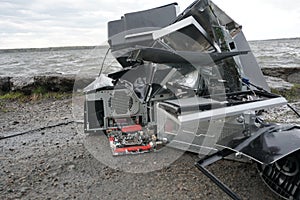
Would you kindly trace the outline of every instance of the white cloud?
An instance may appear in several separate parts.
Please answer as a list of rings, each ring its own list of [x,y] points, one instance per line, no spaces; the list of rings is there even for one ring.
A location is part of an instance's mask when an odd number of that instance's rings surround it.
[[[118,19],[125,13],[132,12],[155,7],[174,2],[174,0],[147,1],[143,0],[138,1],[134,0],[120,0],[116,1],[106,0],[53,0],[49,1],[41,0],[2,0],[0,6],[0,48],[18,48],[35,47],[58,46],[85,45],[96,45],[101,44],[106,40],[107,34],[106,26],[108,21]],[[253,0],[249,1],[233,0],[213,0],[217,5],[244,27],[244,31],[248,39],[260,39],[290,37],[299,37],[300,29],[300,0]],[[192,0],[177,0],[182,10],[194,1]]]
[[[296,0],[288,0],[284,1],[278,0],[253,0],[249,1],[231,0],[214,0],[214,2],[226,12],[230,16],[240,24],[243,25],[243,29],[246,35],[250,39],[271,39],[275,38],[296,37],[300,37],[300,1]]]

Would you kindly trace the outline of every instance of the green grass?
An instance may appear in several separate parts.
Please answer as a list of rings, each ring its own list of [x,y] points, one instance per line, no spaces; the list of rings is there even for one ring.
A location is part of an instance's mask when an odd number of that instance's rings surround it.
[[[51,92],[47,92],[44,90],[38,89],[34,91],[33,91],[31,95],[26,95],[21,92],[11,92],[1,95],[0,96],[0,100],[14,101],[24,102],[35,101],[41,100],[50,99],[60,100],[70,98],[72,97],[72,93],[67,93]]]
[[[15,101],[24,102],[26,98],[26,97],[23,93],[17,92],[11,92],[9,93],[5,93],[7,94],[0,95],[0,112],[4,112],[5,113],[9,112],[9,110],[6,106],[6,101]]]
[[[4,113],[8,112],[7,107],[6,109],[5,103],[0,101],[0,112],[6,112]]]
[[[287,99],[290,99],[292,101],[299,100],[300,98],[300,84],[295,84],[292,88],[288,93]]]
[[[27,95],[21,92],[11,92],[3,94],[0,93],[0,112],[6,113],[11,111],[10,110],[6,105],[7,105],[7,102],[13,102],[24,103],[29,102],[33,103],[44,100],[49,100],[47,99],[54,100],[60,100],[72,98],[72,93],[51,92],[48,92],[44,89],[46,88],[37,88],[29,95]]]
[[[1,95],[0,96],[0,100],[16,100],[24,98],[25,96],[23,93],[19,92],[11,92]]]
[[[294,84],[294,86],[289,90],[282,92],[275,89],[271,89],[271,92],[276,94],[284,96],[287,100],[291,102],[294,101],[299,101],[300,99],[300,84]]]
[[[47,89],[44,87],[40,86],[36,88],[32,91],[32,94],[46,94],[47,93]]]

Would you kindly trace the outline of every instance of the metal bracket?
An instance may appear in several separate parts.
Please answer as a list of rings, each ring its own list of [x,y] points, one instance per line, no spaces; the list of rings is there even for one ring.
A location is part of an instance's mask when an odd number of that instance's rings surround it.
[[[230,197],[234,200],[241,200],[241,198],[235,193],[226,185],[220,181],[217,177],[205,168],[207,166],[213,163],[223,159],[225,157],[233,153],[233,151],[226,149],[223,150],[218,152],[214,154],[207,156],[196,163],[195,166],[206,176],[212,181],[221,189]]]

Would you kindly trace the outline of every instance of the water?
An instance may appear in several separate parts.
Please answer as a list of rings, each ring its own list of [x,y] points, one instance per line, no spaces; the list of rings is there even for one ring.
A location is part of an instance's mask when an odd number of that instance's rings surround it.
[[[300,38],[296,38],[298,39],[284,39],[278,40],[258,41],[254,41],[250,42],[250,45],[254,54],[256,57],[259,64],[262,68],[266,68],[266,67],[270,68],[275,67],[295,67],[300,68]]]
[[[106,66],[102,70],[102,72],[106,73],[120,69],[120,65],[113,58],[111,54],[108,54],[106,58],[104,63],[103,63],[108,47],[104,47],[82,48],[77,48],[79,49],[67,48],[69,50],[57,48],[53,49],[29,50],[25,50],[3,51],[0,50],[0,76],[30,76],[40,74],[70,74],[87,73],[93,75],[98,75],[102,66]]]
[[[0,51],[0,76],[30,76],[38,74],[51,74],[55,73],[68,74],[87,73],[96,76],[100,71],[105,53],[106,55],[107,48],[101,47],[96,47],[84,48],[81,47],[77,48],[55,48],[36,50],[28,50]],[[253,41],[249,43],[261,67],[300,67],[300,38],[295,39],[287,39],[263,41]],[[104,68],[102,72],[106,73],[120,69],[119,65],[113,58],[110,53],[104,64]]]

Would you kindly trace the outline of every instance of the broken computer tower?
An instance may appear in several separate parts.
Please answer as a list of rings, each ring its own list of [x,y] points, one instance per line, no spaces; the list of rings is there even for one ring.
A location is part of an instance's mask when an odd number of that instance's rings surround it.
[[[148,10],[126,14],[120,19],[108,23],[108,41],[111,53],[122,67],[119,71],[107,74],[102,74],[90,85],[85,90],[84,128],[86,133],[95,132],[104,132],[107,136],[113,155],[135,154],[155,151],[158,146],[165,145],[207,156],[195,164],[199,169],[234,199],[239,199],[237,195],[204,168],[204,167],[232,154],[243,155],[258,163],[258,169],[264,181],[269,187],[283,198],[300,200],[300,127],[296,125],[276,124],[266,122],[259,117],[259,113],[268,108],[287,104],[286,98],[271,93],[240,26],[216,5],[209,0],[197,0],[181,13],[178,13],[178,7],[176,3]]]

